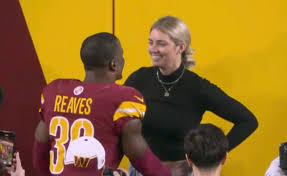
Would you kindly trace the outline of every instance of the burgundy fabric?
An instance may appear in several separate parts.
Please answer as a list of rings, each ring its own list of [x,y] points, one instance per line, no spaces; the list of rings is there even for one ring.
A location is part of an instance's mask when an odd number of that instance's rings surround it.
[[[0,108],[0,130],[10,130],[15,132],[16,136],[16,151],[19,151],[23,167],[25,167],[26,175],[37,176],[37,172],[33,171],[32,158],[32,152],[34,137],[34,131],[38,122],[38,111],[40,103],[40,94],[46,83],[30,35],[18,0],[0,0],[0,71],[0,87],[4,93],[4,98]]]
[[[0,89],[0,105],[1,105],[4,98],[1,87]]]
[[[49,168],[49,156],[50,144],[41,144],[36,140],[34,141],[33,154],[33,163],[34,167],[41,175],[42,176],[48,176],[50,175]]]
[[[134,97],[143,97],[139,92],[132,88],[111,83],[87,83],[72,79],[59,79],[52,82],[44,88],[43,94],[44,100],[41,111],[41,113],[45,122],[50,128],[54,118],[63,120],[63,119],[67,120],[70,133],[74,124],[74,122],[80,119],[91,122],[93,129],[93,137],[102,144],[105,150],[105,167],[117,168],[123,156],[120,147],[120,137],[121,129],[127,121],[137,118],[133,116],[129,117],[125,116],[115,121],[112,119],[115,113],[123,102],[134,102],[143,104],[144,103]],[[92,168],[76,168],[72,166],[74,165],[69,163],[64,166],[63,170],[59,175],[64,176],[71,175],[77,171],[82,174],[93,175],[96,173]],[[62,128],[58,128],[55,135],[50,135],[51,147],[51,151],[55,154],[54,163],[57,162],[56,154],[58,150],[55,146],[56,142],[62,135]],[[90,113],[86,114],[78,112],[81,110],[74,108],[77,106],[75,102],[82,98],[86,99],[81,111],[89,109]],[[66,97],[65,104],[58,105],[59,97]],[[71,140],[69,138],[64,144],[67,153]],[[87,107],[87,99],[92,99],[92,103],[90,104],[90,108]],[[74,104],[72,105],[73,110],[67,108],[73,99]],[[89,165],[96,167],[96,164],[92,164],[93,158]],[[82,131],[75,134],[83,135],[83,127]]]

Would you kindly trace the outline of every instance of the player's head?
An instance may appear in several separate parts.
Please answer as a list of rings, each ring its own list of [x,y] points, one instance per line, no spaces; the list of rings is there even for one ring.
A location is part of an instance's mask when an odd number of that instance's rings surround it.
[[[98,69],[107,68],[107,70],[114,73],[116,77],[116,79],[121,79],[122,75],[123,65],[124,67],[123,50],[120,43],[120,42],[117,37],[112,34],[104,32],[101,32],[88,37],[84,41],[81,48],[80,55],[81,53],[81,58],[85,68],[85,70],[91,70]]]
[[[228,141],[226,137],[221,129],[211,124],[200,124],[197,128],[192,130],[185,136],[184,141],[184,148],[186,155],[187,160],[190,166],[195,167],[200,171],[204,172],[205,171],[211,171],[216,169],[223,164],[224,164],[228,150]]]

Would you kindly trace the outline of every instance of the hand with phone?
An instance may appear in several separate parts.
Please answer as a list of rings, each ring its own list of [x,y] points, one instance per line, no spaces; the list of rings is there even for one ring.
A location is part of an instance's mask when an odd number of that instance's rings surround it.
[[[13,163],[14,150],[15,140],[15,133],[11,131],[0,130],[0,163],[5,166],[8,167],[10,167]]]
[[[19,152],[16,152],[14,156],[15,158],[12,160],[14,161],[12,166],[8,168],[7,169],[8,173],[12,176],[25,176],[25,171],[22,166],[21,164],[20,155],[19,157]]]

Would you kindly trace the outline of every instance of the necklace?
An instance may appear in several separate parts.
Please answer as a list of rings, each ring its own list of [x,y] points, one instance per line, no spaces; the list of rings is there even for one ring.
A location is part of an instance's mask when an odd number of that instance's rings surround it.
[[[169,97],[170,93],[170,92],[172,89],[176,84],[182,77],[184,73],[185,69],[184,68],[181,74],[175,81],[169,82],[165,82],[160,79],[159,75],[159,71],[157,69],[156,76],[157,74],[157,78],[159,82],[163,88],[165,92],[164,95],[165,97]],[[172,85],[168,88],[166,88],[165,85]]]
[[[171,90],[175,85],[175,84],[168,88],[167,88],[162,84],[161,84],[165,91],[164,95],[165,97],[169,97],[170,93],[169,93]]]
[[[184,68],[180,76],[175,80],[171,82],[165,82],[160,79],[159,74],[159,72],[158,69],[156,73],[158,81],[162,84],[167,85],[172,85],[176,83],[180,80],[184,73],[185,69],[186,68]]]

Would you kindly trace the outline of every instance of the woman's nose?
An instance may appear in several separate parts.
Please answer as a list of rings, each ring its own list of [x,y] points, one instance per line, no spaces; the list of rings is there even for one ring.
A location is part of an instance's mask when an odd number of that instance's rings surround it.
[[[158,52],[158,47],[156,45],[152,44],[150,44],[149,47],[149,51],[152,52]]]

